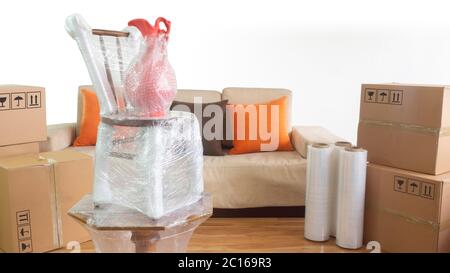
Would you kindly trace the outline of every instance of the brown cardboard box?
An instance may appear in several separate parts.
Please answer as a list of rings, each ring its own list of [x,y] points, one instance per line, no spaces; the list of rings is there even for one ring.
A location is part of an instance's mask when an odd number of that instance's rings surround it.
[[[369,164],[367,170],[366,201],[365,214],[364,237],[365,242],[376,241],[380,243],[382,251],[387,252],[450,252],[450,173],[434,176],[373,164]]]
[[[45,141],[47,137],[45,102],[45,89],[40,87],[13,85],[0,85],[0,121],[2,132],[0,135],[0,146],[33,142]]]
[[[0,158],[2,157],[6,157],[19,155],[26,154],[35,154],[39,153],[39,143],[37,142],[33,142],[31,143],[27,143],[14,145],[0,146]]]
[[[60,151],[58,152],[43,153],[39,155],[25,155],[0,159],[0,249],[6,252],[43,252],[63,247],[70,241],[84,242],[90,239],[84,228],[67,215],[67,211],[87,193],[91,191],[93,176],[93,165],[91,157],[74,151]]]
[[[368,162],[430,174],[440,174],[450,171],[450,86],[432,86],[389,84],[363,84],[362,89],[359,127],[358,128],[358,145],[368,150]]]

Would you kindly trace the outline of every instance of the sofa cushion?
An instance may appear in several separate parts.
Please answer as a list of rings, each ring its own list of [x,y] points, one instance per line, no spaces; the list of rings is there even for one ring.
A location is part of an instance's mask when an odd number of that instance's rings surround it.
[[[229,104],[259,104],[267,102],[273,100],[277,99],[283,96],[288,96],[287,107],[287,122],[286,126],[291,130],[291,122],[292,100],[292,91],[285,89],[261,88],[241,88],[232,87],[228,88],[225,88],[222,93],[222,100],[228,100]]]
[[[305,201],[306,169],[306,160],[301,157],[298,152],[271,152],[247,154],[218,157],[204,156],[204,174],[205,190],[213,195],[215,208],[243,208],[277,206],[303,206]]]
[[[198,120],[200,125],[203,129],[201,131],[202,137],[203,155],[219,156],[223,156],[224,154],[222,147],[222,141],[224,138],[224,125],[225,113],[227,102],[225,99],[225,101],[221,101],[209,103],[194,103],[177,101],[173,101],[171,106],[171,110],[180,111],[186,111],[195,114]],[[209,117],[202,114],[208,107],[219,107],[215,110],[220,110],[220,115],[214,111],[211,112],[215,113]],[[210,127],[208,124],[213,124],[217,119],[216,115],[220,116],[220,124],[217,124]],[[200,107],[201,111],[200,113],[196,113],[196,107]],[[208,131],[214,135],[211,136],[207,135]]]
[[[238,105],[229,105],[229,109],[233,112],[234,126],[234,148],[230,149],[230,154],[236,155],[237,154],[252,153],[270,151],[292,151],[292,146],[290,140],[288,128],[286,127],[287,105],[287,95],[272,101],[260,104]],[[264,135],[268,131],[271,135]],[[274,113],[279,114],[273,117]]]
[[[179,89],[175,99],[176,101],[187,102],[193,103],[195,97],[202,97],[202,103],[209,103],[213,102],[222,101],[222,93],[217,91],[207,90],[201,90],[183,89]],[[225,132],[230,136],[230,140],[223,139],[222,145],[227,148],[233,148],[233,141],[231,140],[232,134],[232,125],[230,121],[225,120],[224,129],[230,131]],[[226,115],[225,118],[226,120]]]
[[[95,92],[90,89],[83,89],[78,93],[81,97],[82,111],[81,121],[78,125],[78,131],[79,133],[75,140],[73,144],[75,146],[86,146],[95,145],[97,140],[97,134],[98,128],[100,121],[100,109],[98,100]]]

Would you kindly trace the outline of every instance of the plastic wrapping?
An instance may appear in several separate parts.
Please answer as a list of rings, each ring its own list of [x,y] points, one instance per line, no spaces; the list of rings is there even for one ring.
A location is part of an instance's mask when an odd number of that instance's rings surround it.
[[[333,145],[333,149],[331,153],[331,159],[330,182],[330,210],[331,208],[330,215],[330,236],[336,237],[337,213],[337,203],[338,187],[342,178],[343,171],[342,168],[342,153],[345,148],[353,146],[350,142],[338,141]]]
[[[337,223],[336,242],[338,246],[351,249],[356,249],[362,247],[363,239],[364,206],[365,202],[366,169],[367,165],[367,151],[359,148],[347,148],[341,153],[342,175],[340,181],[338,193],[338,204]]]
[[[119,119],[115,116],[103,117],[99,127],[96,150],[95,173],[93,196],[94,203],[98,205],[115,204],[134,209],[152,218],[158,218],[170,212],[193,203],[199,199],[203,191],[203,151],[198,121],[192,113],[172,111],[166,118],[154,119]]]
[[[84,225],[89,232],[92,238],[97,252],[104,252],[108,253],[115,252],[185,252],[191,236],[196,227],[212,215],[212,200],[209,194],[203,194],[197,202],[170,213],[159,219],[152,219],[134,210],[112,204],[99,208],[94,206],[91,195],[87,195],[72,208],[70,209],[69,214]]]
[[[149,118],[165,116],[168,112],[172,101],[176,93],[176,81],[175,74],[168,60],[167,53],[167,46],[171,23],[163,18],[158,18],[154,27],[144,20],[133,20],[123,32],[99,30],[93,30],[80,15],[71,15],[66,20],[66,30],[77,42],[86,64],[96,92],[99,99],[101,115],[121,114],[128,117],[142,117]],[[165,24],[166,30],[159,29],[160,22]],[[147,31],[142,27],[144,22],[151,31]]]
[[[137,27],[143,33],[145,45],[136,60],[127,71],[126,76],[126,92],[130,98],[133,106],[140,116],[151,117],[160,117],[166,114],[176,94],[176,81],[175,74],[167,58],[167,47],[170,30],[170,22],[163,18],[158,18],[153,27],[146,21],[141,19],[130,21],[128,25]],[[164,23],[166,30],[160,30],[160,23]]]
[[[158,218],[177,209],[197,201],[203,191],[203,152],[199,124],[194,115],[190,113],[169,111],[170,105],[176,93],[176,83],[175,74],[168,61],[167,46],[170,30],[170,22],[163,18],[158,18],[153,26],[143,19],[132,20],[124,31],[116,31],[92,29],[80,15],[72,15],[66,19],[66,30],[77,42],[86,64],[99,100],[102,119],[99,128],[96,147],[95,177],[93,193],[94,203],[99,206],[113,204],[134,209],[152,218]],[[165,25],[165,30],[160,28],[161,23]]]
[[[304,235],[306,239],[317,241],[325,241],[329,239],[330,233],[330,179],[332,146],[325,144],[315,144],[308,147],[307,180],[306,191],[305,228]]]

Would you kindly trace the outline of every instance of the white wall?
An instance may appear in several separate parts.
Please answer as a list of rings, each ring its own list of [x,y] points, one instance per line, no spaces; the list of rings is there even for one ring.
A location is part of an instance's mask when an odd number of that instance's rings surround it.
[[[56,1],[52,0],[26,1],[15,0],[3,3],[0,12],[1,39],[0,48],[0,82],[39,85],[47,87],[47,118],[49,124],[74,121],[76,117],[76,89],[78,85],[91,82],[75,42],[64,31],[64,20],[67,15],[80,12],[94,28],[121,29],[130,19],[141,17],[153,20],[158,16],[164,16],[172,21],[172,34],[169,55],[176,72],[180,88],[220,89],[229,86],[285,87],[294,91],[294,124],[320,124],[351,140],[355,140],[359,106],[359,89],[362,82],[450,83],[450,18],[445,1],[338,1],[187,1],[148,1],[143,0],[103,1],[82,0],[70,1]]]

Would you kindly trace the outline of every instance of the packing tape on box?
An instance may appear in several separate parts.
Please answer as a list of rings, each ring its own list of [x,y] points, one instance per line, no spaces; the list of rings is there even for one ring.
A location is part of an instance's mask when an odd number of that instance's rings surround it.
[[[408,222],[413,224],[429,226],[430,228],[434,230],[443,231],[449,229],[450,229],[450,219],[448,219],[439,224],[439,223],[414,216],[392,209],[383,207],[376,208],[381,211],[403,219]],[[367,210],[377,210],[374,208],[368,207]]]
[[[53,248],[60,248],[62,245],[61,238],[62,240],[62,227],[61,212],[59,211],[60,205],[56,180],[55,161],[51,159],[48,159],[41,157],[38,158],[45,161],[47,166],[49,166],[49,182],[52,189],[54,190],[50,192],[50,201],[53,219],[52,223],[53,237]]]
[[[385,121],[373,120],[363,119],[359,121],[359,124],[372,126],[389,127],[404,130],[417,132],[425,134],[429,134],[439,136],[450,136],[450,127],[435,128],[418,125],[412,124],[400,123]]]
[[[304,235],[306,239],[317,241],[325,241],[329,239],[330,235],[330,175],[332,146],[325,144],[313,144],[308,147],[307,176],[305,211],[305,226]]]
[[[341,171],[342,173],[339,181],[337,203],[337,216],[336,239],[336,244],[341,247],[351,249],[361,248],[363,243],[364,210],[365,204],[366,171],[367,163],[367,151],[356,146],[351,148],[347,148],[341,153],[340,157]]]

